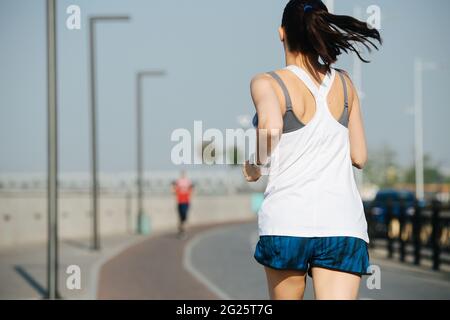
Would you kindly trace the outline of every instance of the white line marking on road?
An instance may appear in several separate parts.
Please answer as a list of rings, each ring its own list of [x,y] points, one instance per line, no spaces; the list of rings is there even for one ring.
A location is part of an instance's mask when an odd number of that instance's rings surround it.
[[[205,276],[195,268],[192,262],[192,253],[193,249],[197,244],[216,230],[211,230],[213,231],[205,232],[196,236],[186,244],[185,250],[183,258],[183,267],[189,272],[200,282],[204,285],[212,292],[218,297],[223,300],[233,300],[230,296],[217,286]]]

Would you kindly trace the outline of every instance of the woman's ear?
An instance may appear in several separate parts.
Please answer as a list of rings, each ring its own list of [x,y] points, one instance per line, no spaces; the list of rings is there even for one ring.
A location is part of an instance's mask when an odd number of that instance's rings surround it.
[[[283,27],[279,27],[279,29],[278,29],[280,41],[284,43],[285,39],[285,32]]]

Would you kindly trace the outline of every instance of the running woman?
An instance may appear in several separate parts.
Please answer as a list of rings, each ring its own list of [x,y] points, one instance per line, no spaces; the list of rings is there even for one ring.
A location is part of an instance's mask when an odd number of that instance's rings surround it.
[[[187,178],[185,171],[181,171],[180,178],[176,180],[173,184],[173,191],[176,196],[177,204],[177,208],[179,217],[179,221],[178,230],[179,236],[184,236],[185,228],[185,223],[187,219],[190,204],[190,200],[193,189],[193,185],[190,179]]]
[[[367,224],[360,195],[356,186],[352,166],[362,170],[367,160],[367,150],[362,115],[357,92],[347,73],[333,67],[342,52],[354,52],[363,61],[357,46],[361,44],[370,50],[382,42],[379,32],[366,24],[349,16],[331,14],[321,1],[307,0],[290,0],[285,9],[279,34],[285,50],[286,67],[278,71],[257,75],[251,82],[251,92],[257,113],[254,120],[258,135],[257,151],[244,166],[243,171],[248,182],[258,181],[263,167],[268,169],[269,179],[262,206],[258,214],[259,238],[254,257],[265,269],[271,299],[303,299],[307,273],[312,277],[316,299],[357,299],[361,276],[367,274],[369,265]]]

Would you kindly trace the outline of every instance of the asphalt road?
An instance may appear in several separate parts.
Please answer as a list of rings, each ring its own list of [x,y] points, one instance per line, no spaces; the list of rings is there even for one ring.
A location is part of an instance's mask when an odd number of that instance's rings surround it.
[[[262,267],[252,257],[257,238],[256,224],[243,224],[213,229],[197,235],[187,246],[184,260],[189,269],[194,271],[196,278],[224,298],[239,299],[268,299],[265,275]],[[369,290],[366,283],[368,278],[364,277],[361,284],[360,299],[450,299],[450,275],[446,273],[438,273],[379,258],[375,253],[371,251],[371,263],[380,267],[381,275],[381,288]],[[308,277],[307,291],[304,299],[313,299],[312,281]]]

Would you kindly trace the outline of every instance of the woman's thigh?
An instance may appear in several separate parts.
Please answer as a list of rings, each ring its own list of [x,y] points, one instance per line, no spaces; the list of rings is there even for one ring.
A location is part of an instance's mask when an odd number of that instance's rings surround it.
[[[265,267],[265,270],[269,289],[270,299],[275,300],[303,300],[306,283],[306,273],[301,271],[292,271],[276,270],[271,268]]]
[[[356,300],[358,296],[361,279],[361,277],[353,274],[316,267],[312,268],[313,283],[315,296],[316,300]]]

